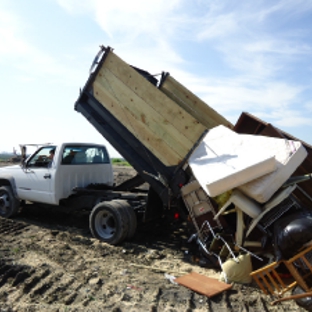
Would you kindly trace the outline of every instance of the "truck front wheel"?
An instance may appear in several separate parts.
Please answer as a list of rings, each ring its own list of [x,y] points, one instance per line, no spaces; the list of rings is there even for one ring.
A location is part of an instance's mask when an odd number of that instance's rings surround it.
[[[1,186],[0,189],[0,216],[7,218],[13,217],[14,216],[18,213],[20,205],[19,201],[14,197],[11,187],[7,186]]]
[[[107,243],[114,245],[118,244],[124,240],[128,232],[128,223],[127,217],[122,208],[113,201],[109,202],[102,202],[96,205],[93,209],[90,215],[89,224],[90,230],[93,236]]]

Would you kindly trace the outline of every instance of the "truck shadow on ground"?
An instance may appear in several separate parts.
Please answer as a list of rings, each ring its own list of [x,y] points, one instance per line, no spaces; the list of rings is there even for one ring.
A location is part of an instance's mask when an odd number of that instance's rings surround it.
[[[165,218],[160,218],[149,222],[138,224],[137,230],[133,238],[129,241],[126,240],[118,245],[126,248],[130,245],[136,245],[136,250],[139,251],[141,245],[143,250],[149,248],[160,251],[164,250],[178,252],[182,255],[196,253],[196,246],[187,242],[192,232],[192,228],[186,221],[178,220],[169,220]],[[61,208],[55,207],[45,207],[35,204],[30,204],[25,206],[14,220],[26,222],[24,223],[36,226],[53,231],[68,231],[72,235],[80,235],[88,239],[93,238],[89,228],[89,211],[83,210],[72,212],[64,212]]]

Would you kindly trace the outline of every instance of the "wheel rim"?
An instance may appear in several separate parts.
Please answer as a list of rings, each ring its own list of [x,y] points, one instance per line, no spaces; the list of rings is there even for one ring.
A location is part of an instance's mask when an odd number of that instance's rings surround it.
[[[4,192],[0,194],[0,213],[1,215],[5,215],[8,211],[10,207],[10,202],[9,195],[5,192]]]
[[[95,227],[96,231],[102,238],[107,240],[108,239],[112,238],[116,232],[116,223],[113,214],[107,211],[100,211],[96,216],[94,222]]]

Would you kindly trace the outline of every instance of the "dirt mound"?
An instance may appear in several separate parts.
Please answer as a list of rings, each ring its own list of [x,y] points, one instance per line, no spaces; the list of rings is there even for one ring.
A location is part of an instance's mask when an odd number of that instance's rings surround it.
[[[187,242],[191,233],[189,227],[184,223],[177,221],[162,220],[148,224],[140,225],[132,241],[116,246],[107,245],[91,237],[88,225],[88,212],[82,212],[69,214],[51,209],[45,209],[34,205],[30,205],[13,220],[0,218],[0,311],[16,311],[20,312],[33,311],[50,311],[125,311],[129,312],[140,311],[188,311],[303,311],[292,301],[283,302],[277,306],[270,306],[272,299],[265,295],[254,285],[247,286],[236,284],[228,291],[209,299],[182,286],[171,283],[164,274],[180,276],[192,271],[218,278],[220,272],[199,266],[191,256],[194,247]],[[134,173],[131,169],[117,168],[115,180],[121,181],[122,177]]]

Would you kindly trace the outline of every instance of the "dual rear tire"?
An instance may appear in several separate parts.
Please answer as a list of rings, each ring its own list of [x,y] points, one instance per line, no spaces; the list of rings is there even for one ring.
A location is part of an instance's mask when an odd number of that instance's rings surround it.
[[[102,202],[96,205],[93,209],[90,215],[89,222],[90,231],[94,237],[100,240],[110,244],[115,245],[120,243],[126,239],[130,239],[134,236],[136,229],[137,225],[137,221],[135,213],[132,207],[127,201],[123,200],[115,200],[107,202]]]

